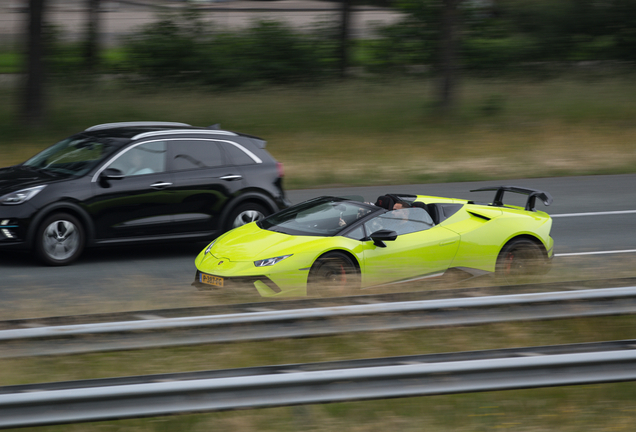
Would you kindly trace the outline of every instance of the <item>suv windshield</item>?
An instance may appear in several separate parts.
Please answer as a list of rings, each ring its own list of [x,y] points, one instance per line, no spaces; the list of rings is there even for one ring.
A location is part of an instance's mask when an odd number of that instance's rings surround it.
[[[291,207],[275,214],[259,222],[261,228],[277,232],[294,235],[323,236],[333,236],[354,223],[379,209],[367,204],[347,201],[341,198],[327,197],[321,197]]]
[[[115,150],[118,146],[110,143],[106,140],[97,140],[93,137],[72,137],[59,142],[36,155],[22,164],[24,166],[33,168],[49,172],[75,176],[80,176],[85,174],[101,161]]]

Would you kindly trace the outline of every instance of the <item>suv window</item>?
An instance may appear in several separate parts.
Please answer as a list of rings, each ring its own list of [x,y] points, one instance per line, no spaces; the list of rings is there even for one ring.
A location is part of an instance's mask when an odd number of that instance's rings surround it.
[[[233,164],[236,165],[247,165],[257,163],[253,159],[242,150],[236,146],[229,143],[224,144],[224,148],[229,155]]]
[[[81,137],[72,137],[62,141],[47,149],[41,152],[27,161],[23,165],[46,171],[51,171],[62,174],[69,174],[77,176],[83,175],[106,157],[111,154],[115,147],[106,142],[101,142],[91,138]]]
[[[187,170],[217,167],[225,165],[225,158],[219,145],[215,141],[207,140],[176,140],[170,142],[172,155],[171,166],[171,170]]]
[[[163,141],[154,141],[138,145],[122,153],[109,167],[120,170],[125,176],[133,176],[147,174],[164,172],[166,164],[166,143]]]

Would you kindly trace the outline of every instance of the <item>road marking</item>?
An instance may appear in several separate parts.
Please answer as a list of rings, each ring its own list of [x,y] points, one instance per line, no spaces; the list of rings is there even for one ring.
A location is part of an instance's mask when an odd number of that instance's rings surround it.
[[[562,214],[550,215],[552,218],[565,217],[591,216],[613,215],[628,214],[632,214],[636,213],[636,210],[627,210],[623,211],[618,211],[596,212],[576,213]]]
[[[631,249],[627,250],[623,250],[603,251],[581,252],[575,253],[564,253],[554,254],[555,257],[571,256],[592,255],[610,254],[631,253],[636,253],[636,249]]]

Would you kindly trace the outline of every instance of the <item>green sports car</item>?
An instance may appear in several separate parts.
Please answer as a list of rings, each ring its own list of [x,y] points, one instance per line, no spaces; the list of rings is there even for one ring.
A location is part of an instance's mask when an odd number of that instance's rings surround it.
[[[195,259],[197,271],[193,285],[200,289],[230,289],[248,284],[265,297],[319,295],[338,293],[347,294],[369,287],[440,276],[452,268],[474,275],[495,274],[507,279],[547,272],[553,255],[553,240],[550,236],[552,220],[548,214],[535,208],[537,198],[549,206],[553,198],[546,192],[511,185],[480,189],[476,191],[496,191],[493,203],[481,203],[467,200],[420,195],[390,194],[379,197],[375,203],[363,202],[361,198],[319,197],[290,207],[266,218],[229,231],[208,245]],[[507,205],[502,202],[505,191],[527,195],[525,206]]]

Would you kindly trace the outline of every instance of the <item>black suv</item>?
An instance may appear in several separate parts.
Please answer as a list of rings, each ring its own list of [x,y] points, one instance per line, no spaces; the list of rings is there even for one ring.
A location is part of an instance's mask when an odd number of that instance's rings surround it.
[[[264,217],[288,206],[282,186],[282,166],[265,151],[265,141],[256,137],[219,129],[215,126],[204,128],[181,123],[157,122],[127,122],[97,125],[61,141],[19,165],[0,169],[0,248],[32,249],[48,265],[66,265],[78,258],[84,247],[167,240],[209,240],[229,229]]]

